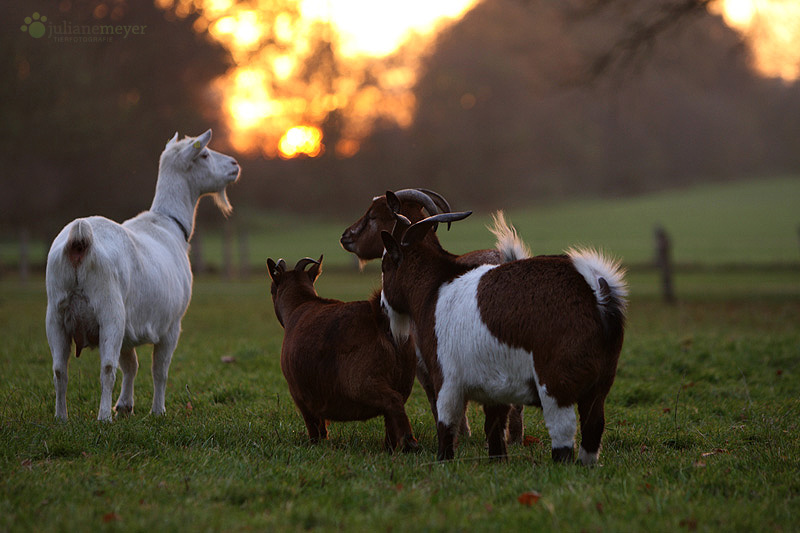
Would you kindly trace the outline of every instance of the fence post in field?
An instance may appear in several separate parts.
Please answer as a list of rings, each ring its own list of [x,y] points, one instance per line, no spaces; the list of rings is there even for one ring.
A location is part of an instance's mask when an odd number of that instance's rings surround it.
[[[26,228],[21,228],[19,236],[20,241],[19,246],[19,274],[21,282],[27,282],[29,276],[30,266],[30,262],[29,258],[30,254],[30,231]]]
[[[242,224],[239,230],[237,242],[238,246],[239,278],[244,279],[249,276],[249,249],[247,224]]]
[[[655,245],[656,251],[655,264],[660,273],[662,289],[662,296],[665,302],[671,304],[675,303],[676,299],[674,293],[672,275],[671,240],[665,229],[659,225],[655,229]]]
[[[222,275],[225,280],[229,280],[233,279],[233,252],[234,230],[232,222],[226,219],[223,223],[222,242],[222,252],[223,256]]]
[[[202,235],[197,224],[196,224],[191,240],[190,254],[191,258],[191,264],[194,274],[200,274],[206,271],[206,265],[204,259],[202,241],[203,243]]]

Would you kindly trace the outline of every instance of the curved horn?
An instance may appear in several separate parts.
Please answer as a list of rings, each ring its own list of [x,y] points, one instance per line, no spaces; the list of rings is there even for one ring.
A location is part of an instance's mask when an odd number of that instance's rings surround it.
[[[443,196],[436,192],[428,189],[417,189],[428,195],[434,202],[439,209],[440,213],[448,213],[452,211],[451,207],[449,203]],[[447,222],[447,230],[450,231],[451,223]]]
[[[419,203],[428,211],[429,216],[438,214],[440,211],[433,198],[421,189],[405,189],[394,192],[395,194],[400,201],[413,201]]]
[[[447,213],[452,211],[451,207],[449,203],[443,196],[436,192],[431,190],[422,188],[418,188],[417,190],[422,192],[429,196],[434,202],[439,209],[440,213]]]
[[[429,229],[439,223],[450,223],[454,221],[462,220],[472,214],[472,211],[465,211],[467,212],[444,213],[429,217],[418,222],[409,227],[405,233],[402,240],[402,244],[410,244],[421,240]]]
[[[286,271],[286,263],[284,259],[280,258],[276,266],[282,271]]]
[[[318,261],[308,257],[299,260],[296,264],[294,268],[295,271],[302,271],[310,264],[315,264],[319,265],[321,263]]]

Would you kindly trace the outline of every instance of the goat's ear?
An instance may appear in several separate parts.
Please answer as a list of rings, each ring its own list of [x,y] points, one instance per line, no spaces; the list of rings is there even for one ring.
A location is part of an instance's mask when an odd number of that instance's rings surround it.
[[[381,235],[386,253],[395,264],[399,266],[403,259],[403,255],[397,240],[387,231],[382,231]]]
[[[399,199],[395,193],[391,191],[387,191],[385,195],[386,200],[388,206],[392,213],[399,214],[400,210],[401,204]]]
[[[399,213],[395,213],[395,224],[391,233],[395,240],[399,242],[402,240],[402,237],[406,230],[411,226],[411,222],[406,217]]]
[[[269,274],[272,280],[277,284],[279,283],[279,280],[285,268],[281,268],[281,262],[284,260],[279,260],[277,265],[271,258],[267,258],[267,266]]]
[[[191,160],[198,156],[203,149],[207,146],[211,139],[212,135],[212,130],[208,128],[208,130],[194,139],[185,149],[187,155]]]
[[[177,141],[179,133],[176,131],[174,135],[171,139],[168,140],[165,147],[167,147]]]

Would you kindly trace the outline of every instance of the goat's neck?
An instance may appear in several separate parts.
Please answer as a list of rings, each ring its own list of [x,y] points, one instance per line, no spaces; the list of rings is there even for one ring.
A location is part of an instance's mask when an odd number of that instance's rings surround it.
[[[444,251],[440,254],[431,254],[426,257],[417,258],[414,266],[409,265],[411,271],[418,273],[407,287],[408,302],[412,310],[412,318],[418,321],[423,317],[413,317],[414,311],[429,308],[429,302],[436,301],[438,292],[442,285],[467,272],[470,268],[457,263],[449,257],[449,253]]]
[[[157,183],[155,196],[150,210],[157,213],[173,218],[190,237],[193,233],[196,207],[200,196],[191,189],[183,177],[171,174],[169,170],[162,170]]]
[[[278,299],[276,307],[279,311],[284,320],[284,324],[288,327],[293,321],[293,314],[306,303],[322,301],[313,288],[310,289],[304,286],[293,286],[287,288],[282,291]]]

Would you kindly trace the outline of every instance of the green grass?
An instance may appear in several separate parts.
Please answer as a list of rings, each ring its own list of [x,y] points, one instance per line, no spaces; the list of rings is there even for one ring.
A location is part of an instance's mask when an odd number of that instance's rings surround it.
[[[229,284],[210,276],[199,277],[170,371],[165,417],[149,417],[151,347],[141,347],[135,416],[104,425],[95,421],[99,400],[99,364],[96,350],[70,361],[69,423],[55,423],[51,362],[44,329],[45,292],[41,277],[22,285],[8,278],[0,281],[0,491],[0,531],[238,531],[242,530],[497,531],[794,531],[800,507],[800,325],[800,274],[797,269],[800,180],[787,178],[697,188],[637,198],[576,203],[507,213],[535,253],[555,253],[575,243],[601,246],[635,265],[651,259],[653,225],[660,222],[674,235],[676,260],[709,268],[679,268],[676,277],[677,306],[660,304],[656,273],[636,268],[629,275],[632,302],[617,379],[608,400],[601,468],[552,465],[549,456],[549,440],[538,409],[525,410],[526,433],[535,439],[531,446],[514,445],[505,464],[487,461],[480,409],[469,406],[474,435],[460,444],[454,463],[435,464],[436,436],[425,394],[416,385],[406,409],[421,446],[420,453],[391,455],[382,451],[383,421],[332,424],[329,441],[311,447],[278,365],[283,332],[273,315],[263,263],[267,256],[289,260],[324,253],[326,268],[317,286],[324,297],[361,300],[380,283],[376,263],[362,275],[347,267],[353,259],[339,248],[336,239],[350,220],[334,222],[275,215],[258,216],[250,237],[250,257],[259,275]],[[446,247],[457,252],[491,246],[487,214],[478,213],[440,234]],[[209,234],[204,243],[209,260],[219,256],[220,241]],[[520,504],[519,495],[536,490],[542,497],[530,507]],[[14,249],[0,249],[4,264],[13,262]]]
[[[674,258],[678,263],[710,265],[786,263],[797,264],[800,259],[800,215],[797,208],[800,195],[800,178],[793,176],[700,186],[637,197],[582,201],[552,205],[543,204],[523,210],[509,210],[507,216],[536,254],[557,253],[574,244],[591,245],[604,248],[631,264],[651,262],[653,255],[653,229],[658,224],[664,226],[673,238]],[[267,257],[283,257],[288,260],[325,254],[326,265],[340,267],[354,264],[352,256],[341,249],[338,240],[343,230],[367,209],[369,197],[367,193],[363,208],[333,220],[310,216],[238,209],[228,222],[238,229],[248,224],[248,260],[252,268],[262,271]],[[490,213],[478,211],[467,220],[455,224],[450,232],[440,231],[440,237],[446,248],[456,253],[494,246],[492,236],[485,228],[491,222]],[[202,229],[204,256],[209,264],[218,268],[221,263],[222,249],[219,233]],[[18,260],[18,245],[14,240],[0,240],[0,265],[15,265]],[[43,264],[48,244],[31,242],[31,264]],[[470,205],[454,205],[454,209],[469,209]]]
[[[539,440],[529,446],[511,445],[508,463],[487,461],[480,411],[470,406],[473,436],[462,443],[452,464],[435,464],[436,437],[425,395],[417,385],[406,407],[421,446],[420,453],[391,455],[382,451],[383,421],[332,424],[329,441],[316,446],[308,445],[302,420],[292,404],[278,364],[282,331],[274,317],[265,278],[227,284],[211,279],[199,279],[170,371],[166,417],[147,415],[152,394],[149,347],[139,350],[141,370],[136,383],[137,406],[134,416],[103,425],[95,420],[99,399],[99,365],[96,350],[71,360],[67,424],[54,422],[50,358],[43,327],[45,297],[41,279],[24,285],[0,282],[0,362],[4,370],[0,394],[0,531],[238,531],[242,530],[453,531],[634,531],[787,531],[795,529],[800,506],[800,379],[800,294],[797,273],[785,273],[771,285],[761,283],[762,274],[693,273],[694,281],[678,276],[678,287],[686,287],[678,306],[663,306],[655,297],[654,276],[640,272],[632,277],[634,291],[617,380],[607,401],[607,425],[600,467],[559,466],[549,462],[549,440],[538,409],[525,410],[526,433]],[[374,276],[334,270],[323,274],[318,289],[325,295],[357,300],[377,284]],[[519,495],[536,490],[542,498],[530,507],[517,502]],[[725,288],[731,277],[738,279],[732,296]]]
[[[800,177],[784,177],[723,184],[706,185],[636,197],[601,200],[588,200],[571,203],[533,207],[522,210],[508,210],[507,216],[535,254],[557,253],[576,244],[589,245],[606,249],[631,264],[648,263],[654,256],[654,227],[661,224],[673,238],[673,257],[678,263],[707,265],[793,263],[800,261]],[[337,222],[291,216],[265,215],[257,218],[249,240],[249,260],[258,268],[262,268],[267,256],[291,259],[324,254],[329,266],[350,265],[354,259],[337,245],[343,230],[363,213],[358,212]],[[439,236],[446,249],[456,253],[494,246],[493,236],[485,229],[491,222],[491,213],[477,212],[469,218],[453,225],[450,231],[439,230]],[[219,265],[221,245],[217,235],[208,235],[204,244],[208,261]],[[471,206],[453,205],[454,209],[469,209]]]

